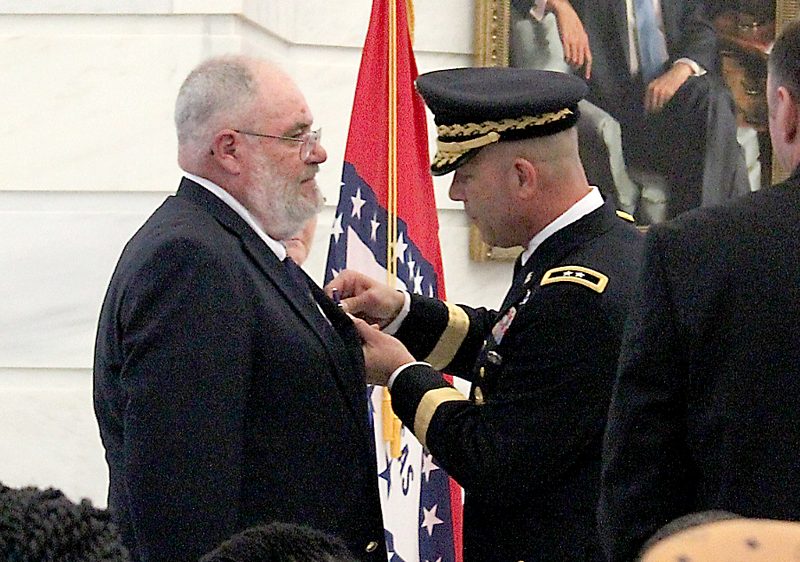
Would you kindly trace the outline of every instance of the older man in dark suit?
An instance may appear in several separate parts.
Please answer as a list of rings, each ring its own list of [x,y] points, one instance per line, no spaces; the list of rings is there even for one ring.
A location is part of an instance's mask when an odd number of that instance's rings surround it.
[[[195,560],[234,533],[259,522],[280,521],[306,524],[338,536],[361,560],[386,561],[371,434],[364,395],[364,367],[360,341],[351,322],[291,260],[278,240],[288,238],[321,208],[322,198],[315,181],[318,165],[326,159],[310,111],[300,91],[283,71],[264,61],[240,57],[224,57],[204,62],[186,78],[175,104],[180,163],[186,174],[175,196],[169,197],[127,244],[111,280],[100,317],[95,356],[95,407],[110,473],[109,502],[126,543],[139,562]]]
[[[605,444],[600,509],[601,536],[611,562],[630,562],[647,539],[663,524],[692,512],[723,509],[746,517],[800,520],[800,476],[797,469],[800,452],[800,344],[800,131],[800,23],[794,22],[778,38],[770,55],[767,85],[770,133],[775,158],[793,175],[785,182],[762,190],[729,205],[692,211],[672,222],[652,227],[648,234],[642,276],[622,346],[619,375],[611,405]]]

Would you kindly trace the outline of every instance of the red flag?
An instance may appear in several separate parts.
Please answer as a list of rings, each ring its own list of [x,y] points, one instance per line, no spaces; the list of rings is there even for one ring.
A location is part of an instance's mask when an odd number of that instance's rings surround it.
[[[341,192],[330,244],[325,279],[326,283],[344,268],[359,270],[379,280],[413,292],[444,299],[444,285],[438,231],[438,220],[429,165],[427,123],[424,103],[413,87],[417,70],[411,43],[406,0],[373,0],[372,13],[360,67],[346,150]],[[376,436],[377,460],[390,560],[462,562],[461,532],[462,514],[461,490],[423,449],[408,429],[404,428],[386,441],[383,433],[392,434],[391,422],[381,416],[383,393],[379,387],[369,392]]]

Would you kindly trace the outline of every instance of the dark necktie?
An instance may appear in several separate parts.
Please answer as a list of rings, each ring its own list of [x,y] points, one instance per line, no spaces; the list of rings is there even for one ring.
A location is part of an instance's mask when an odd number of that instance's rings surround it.
[[[288,255],[283,262],[289,275],[296,284],[298,288],[307,300],[308,302],[312,304],[315,309],[317,308],[317,304],[310,290],[306,275],[301,269]]]

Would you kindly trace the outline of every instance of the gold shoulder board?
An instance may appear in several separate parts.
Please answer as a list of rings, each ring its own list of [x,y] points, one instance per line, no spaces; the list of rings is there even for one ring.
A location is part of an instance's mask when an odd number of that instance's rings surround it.
[[[594,270],[580,266],[563,266],[547,271],[540,282],[542,286],[553,283],[562,282],[570,282],[579,284],[587,287],[599,293],[603,292],[608,282],[607,276]]]

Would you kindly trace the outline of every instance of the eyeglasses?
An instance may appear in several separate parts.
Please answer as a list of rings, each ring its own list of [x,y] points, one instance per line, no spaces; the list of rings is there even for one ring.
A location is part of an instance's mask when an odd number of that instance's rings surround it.
[[[246,135],[277,139],[302,143],[300,149],[300,156],[303,161],[307,161],[311,154],[319,144],[321,136],[321,128],[316,130],[306,132],[296,136],[283,136],[258,133],[234,129],[235,132]]]

